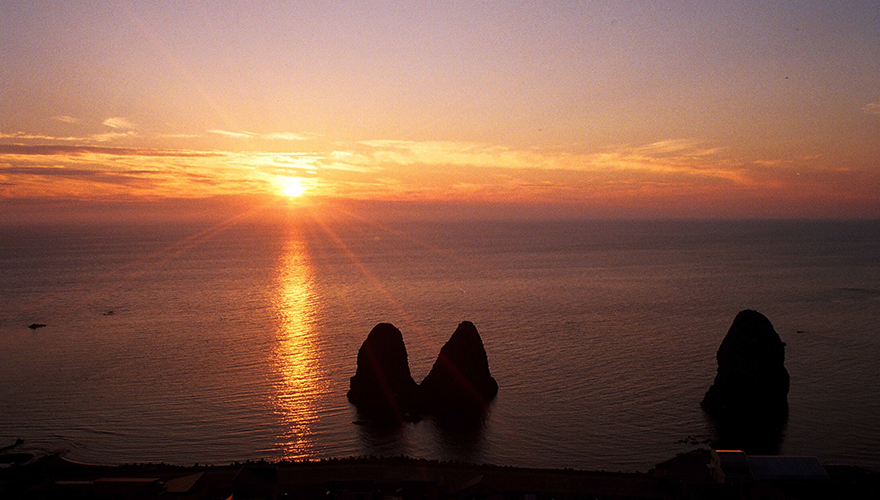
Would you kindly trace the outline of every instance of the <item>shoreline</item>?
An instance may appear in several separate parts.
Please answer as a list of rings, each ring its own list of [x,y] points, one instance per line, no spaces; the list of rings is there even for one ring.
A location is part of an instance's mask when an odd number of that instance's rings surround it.
[[[826,481],[802,480],[770,481],[756,479],[732,484],[719,484],[712,476],[710,450],[699,449],[679,455],[657,465],[647,472],[622,472],[532,468],[451,462],[403,457],[355,457],[300,461],[251,461],[220,465],[179,466],[160,463],[130,464],[111,466],[80,463],[66,459],[57,454],[34,459],[29,462],[0,469],[0,492],[4,498],[176,498],[180,499],[277,498],[354,499],[408,498],[430,500],[477,498],[517,498],[528,500],[547,498],[618,498],[623,499],[721,497],[739,498],[737,490],[763,491],[768,488],[784,493],[780,498],[819,498],[823,496],[876,497],[880,490],[880,472],[854,466],[826,465],[829,477]]]

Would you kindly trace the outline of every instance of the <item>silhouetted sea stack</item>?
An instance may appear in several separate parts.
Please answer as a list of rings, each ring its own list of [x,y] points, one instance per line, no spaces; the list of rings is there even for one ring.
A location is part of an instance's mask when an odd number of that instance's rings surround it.
[[[718,370],[714,383],[707,392],[701,404],[714,418],[721,420],[741,420],[754,423],[760,422],[785,421],[788,413],[787,395],[789,391],[790,377],[784,365],[785,346],[769,320],[759,312],[751,310],[742,310],[735,318],[717,353]]]
[[[498,385],[489,370],[487,355],[480,336],[472,322],[465,321],[460,324],[450,339],[442,348],[430,372],[420,384],[420,397],[422,408],[430,413],[449,414],[476,413],[483,412],[498,392]]]
[[[416,399],[418,387],[410,373],[406,348],[400,330],[388,323],[380,323],[373,328],[358,351],[356,373],[350,380],[350,389],[347,396],[350,402],[357,406],[360,412],[371,419],[401,421],[412,407]]]

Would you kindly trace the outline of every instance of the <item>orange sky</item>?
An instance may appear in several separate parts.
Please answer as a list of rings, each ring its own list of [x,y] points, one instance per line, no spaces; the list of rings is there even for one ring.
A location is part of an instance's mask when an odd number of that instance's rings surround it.
[[[880,217],[880,6],[875,2],[811,2],[735,5],[726,2],[436,3],[357,2],[293,5],[253,2],[143,4],[119,0],[40,5],[15,1],[0,4],[0,198],[5,220],[26,221],[50,213],[54,218],[99,213],[119,207],[163,206],[162,217],[215,205],[222,212],[258,203],[281,207],[334,206],[400,213],[457,216],[652,217]],[[290,184],[303,188],[296,200],[282,196]]]

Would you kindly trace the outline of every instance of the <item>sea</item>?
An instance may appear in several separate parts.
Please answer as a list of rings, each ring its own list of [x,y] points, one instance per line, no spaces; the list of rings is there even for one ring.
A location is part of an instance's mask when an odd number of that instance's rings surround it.
[[[786,365],[791,377],[788,420],[761,453],[816,456],[824,463],[880,466],[880,221],[410,220],[381,223],[354,217],[327,219],[315,216],[282,222],[247,217],[215,222],[68,224],[0,227],[0,448],[22,439],[16,450],[92,463],[226,464],[249,460],[305,460],[357,456],[395,456],[524,467],[644,472],[679,453],[713,446],[725,437],[699,404],[717,372],[715,353],[739,310],[754,309],[767,316],[786,345]],[[464,426],[428,418],[395,426],[360,425],[358,413],[346,398],[359,347],[373,326],[389,321],[402,331],[414,380],[426,377],[439,351],[462,321],[472,321],[481,335],[499,391],[483,419]]]

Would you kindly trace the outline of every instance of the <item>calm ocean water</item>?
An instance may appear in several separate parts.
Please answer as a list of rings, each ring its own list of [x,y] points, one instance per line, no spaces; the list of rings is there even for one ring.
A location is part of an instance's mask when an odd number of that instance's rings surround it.
[[[218,226],[81,226],[0,229],[0,447],[24,437],[26,449],[42,452],[65,451],[70,459],[92,462],[228,463],[236,460],[398,455],[518,466],[641,471],[718,435],[698,404],[715,375],[715,352],[739,309],[753,308],[767,315],[787,345],[786,364],[791,375],[790,416],[777,451],[784,454],[815,455],[826,462],[880,466],[880,222],[486,222],[379,225],[305,222],[287,227],[246,221]],[[440,349],[462,319],[473,321],[482,335],[500,392],[482,426],[468,429],[448,428],[430,419],[386,430],[360,426],[345,396],[361,342],[376,323],[391,322],[403,331],[414,379],[422,380]],[[33,322],[49,325],[35,331],[26,327]]]

